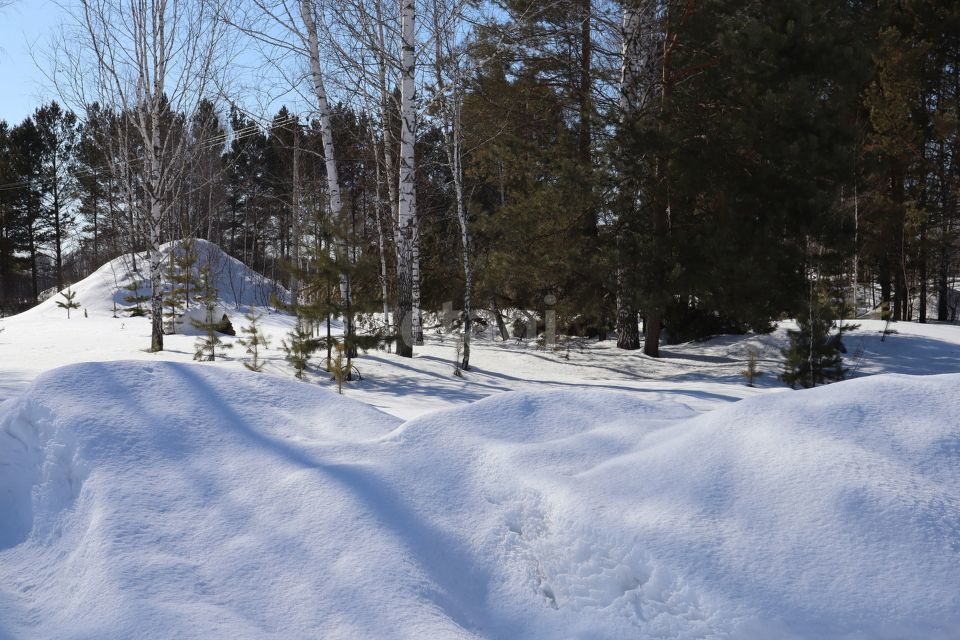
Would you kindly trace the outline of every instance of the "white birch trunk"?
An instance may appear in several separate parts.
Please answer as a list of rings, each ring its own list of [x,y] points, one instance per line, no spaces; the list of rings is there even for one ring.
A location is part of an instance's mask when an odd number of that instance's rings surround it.
[[[310,64],[312,84],[317,102],[317,107],[326,172],[328,195],[332,221],[339,221],[342,213],[342,200],[332,132],[332,112],[327,98],[320,60],[318,35],[311,0],[300,0],[300,12],[306,31],[308,55]],[[346,273],[341,272],[339,276],[341,299],[345,309],[350,309],[351,305],[350,281]],[[352,336],[352,319],[349,313],[344,313],[344,331],[346,336]],[[336,260],[338,251],[335,244],[330,244],[330,257]],[[341,242],[340,254],[344,259],[348,258],[345,248],[345,242]]]
[[[380,263],[380,276],[383,305],[383,319],[385,330],[389,331],[390,326],[387,273],[387,250],[383,224],[383,207],[384,203],[383,192],[383,173],[379,159],[375,164],[376,194],[375,214],[378,240],[378,248]],[[371,141],[375,150],[377,145],[375,130],[371,126]],[[388,211],[393,202],[388,199],[387,204]]]
[[[142,98],[148,109],[144,119],[149,121],[149,138],[147,126],[141,126],[149,169],[148,183],[150,252],[151,310],[152,315],[151,352],[163,351],[163,319],[162,257],[160,251],[164,213],[164,188],[162,170],[162,148],[160,126],[166,71],[165,50],[165,14],[162,10],[153,12],[150,34],[145,27],[141,63],[143,71],[141,75],[144,92]],[[152,85],[148,90],[148,80],[151,76],[149,61],[152,56]],[[148,53],[152,48],[152,55]]]
[[[413,345],[419,331],[419,311],[418,306],[419,288],[415,281],[419,275],[416,252],[417,240],[415,202],[415,137],[416,103],[414,75],[415,71],[415,0],[401,0],[401,127],[398,193],[398,217],[399,235],[397,239],[398,267],[398,313],[399,317],[398,334],[398,354],[411,358],[413,354]]]
[[[455,39],[459,24],[452,13],[451,20],[440,20],[440,4],[442,0],[438,0],[434,7],[435,76],[440,108],[441,129],[443,134],[445,150],[453,184],[457,215],[462,247],[462,263],[464,274],[462,357],[459,368],[466,371],[470,369],[470,339],[472,328],[472,299],[473,277],[470,255],[471,247],[467,207],[464,189],[463,163],[463,140],[462,119],[463,75]],[[448,85],[444,68],[445,61],[449,67],[451,79]]]

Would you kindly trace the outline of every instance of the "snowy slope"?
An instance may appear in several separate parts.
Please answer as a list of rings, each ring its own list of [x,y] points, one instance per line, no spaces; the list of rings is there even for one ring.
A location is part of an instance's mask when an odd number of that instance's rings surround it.
[[[413,360],[376,350],[362,356],[356,363],[364,379],[348,384],[347,394],[405,420],[452,406],[462,406],[499,392],[520,390],[609,389],[639,393],[648,401],[678,400],[698,410],[708,410],[745,397],[785,390],[776,377],[781,367],[780,349],[787,343],[788,322],[769,335],[721,336],[706,341],[662,347],[660,359],[616,349],[614,342],[576,342],[568,349],[540,350],[534,341],[498,341],[493,325],[472,343],[472,370],[462,377],[452,376],[453,340],[428,326],[425,345],[417,348]],[[164,353],[148,353],[150,324],[147,318],[113,317],[113,300],[128,295],[122,285],[141,276],[131,271],[132,259],[127,256],[111,262],[73,287],[88,315],[76,310],[70,320],[52,299],[19,315],[0,320],[0,401],[20,394],[41,372],[71,363],[127,359],[187,362],[192,361],[195,337],[188,335],[167,335]],[[847,361],[854,376],[888,373],[928,374],[960,372],[960,325],[893,323],[896,333],[881,341],[884,322],[861,320],[860,327],[845,338],[849,351]],[[213,259],[222,303],[238,329],[244,324],[243,313],[251,307],[264,314],[262,328],[272,343],[263,353],[267,372],[286,377],[293,376],[280,347],[282,340],[295,323],[292,317],[268,307],[271,291],[287,296],[282,288],[228,256],[216,246],[198,239],[200,253]],[[750,350],[757,351],[762,374],[755,388],[746,387],[742,373]],[[242,371],[243,349],[239,346],[225,353],[215,366]],[[318,356],[307,378],[313,385],[330,386],[329,376],[320,369]],[[340,323],[334,320],[332,333],[340,333]],[[138,257],[141,269],[145,256]]]
[[[238,260],[226,254],[217,245],[201,239],[194,239],[197,260],[193,273],[198,277],[200,265],[209,263],[222,305],[226,308],[238,310],[242,307],[270,307],[273,295],[285,301],[289,295],[282,286],[254,271]],[[133,293],[124,287],[136,282],[139,295],[150,295],[148,254],[144,252],[136,255],[126,254],[108,262],[88,277],[70,287],[76,294],[76,301],[90,313],[100,314],[107,313],[112,314],[114,301],[120,310],[133,305],[124,299]],[[19,315],[35,319],[65,316],[65,312],[55,304],[64,297],[53,295],[37,306]],[[169,254],[181,255],[182,251],[181,243],[175,241],[161,245],[161,254],[164,259],[164,268],[169,268]],[[82,310],[73,312],[82,315]]]
[[[955,406],[960,376],[877,376],[808,391],[765,394],[703,414],[683,404],[608,389],[504,393],[405,422],[312,385],[195,364],[119,362],[71,366],[44,374],[19,398],[0,407],[0,514],[0,562],[0,638],[244,637],[311,638],[956,638],[960,628],[960,432]]]

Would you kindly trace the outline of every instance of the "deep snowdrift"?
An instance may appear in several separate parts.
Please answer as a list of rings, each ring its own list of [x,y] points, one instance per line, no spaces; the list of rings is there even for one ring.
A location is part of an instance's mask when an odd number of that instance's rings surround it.
[[[0,637],[59,638],[191,637],[412,638],[956,638],[960,630],[960,423],[955,415],[960,376],[883,376],[851,381],[811,391],[764,395],[701,415],[678,403],[644,401],[639,394],[587,390],[507,393],[403,423],[364,405],[306,384],[196,364],[119,362],[69,366],[40,376],[22,398],[0,405]]]

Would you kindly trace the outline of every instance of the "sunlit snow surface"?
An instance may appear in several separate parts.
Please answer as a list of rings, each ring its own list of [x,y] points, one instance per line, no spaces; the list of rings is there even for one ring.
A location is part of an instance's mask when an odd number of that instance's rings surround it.
[[[836,638],[960,638],[960,375],[869,375],[960,371],[960,327],[901,324],[881,343],[878,322],[865,322],[847,341],[858,379],[811,391],[789,392],[775,382],[777,351],[784,333],[669,347],[660,361],[594,344],[565,353],[480,338],[474,348],[475,369],[461,379],[451,376],[452,346],[432,334],[412,361],[375,351],[357,361],[364,378],[338,397],[320,372],[296,382],[275,347],[268,351],[268,375],[243,371],[239,346],[223,363],[191,363],[193,336],[168,336],[164,354],[146,354],[149,327],[144,319],[111,318],[115,285],[103,277],[74,285],[89,317],[75,311],[71,320],[51,302],[0,323],[0,466],[0,638],[11,638]],[[739,373],[750,347],[761,349],[760,388],[746,388]],[[274,313],[265,324],[277,343],[291,319]],[[224,297],[224,308],[263,306],[256,300]]]

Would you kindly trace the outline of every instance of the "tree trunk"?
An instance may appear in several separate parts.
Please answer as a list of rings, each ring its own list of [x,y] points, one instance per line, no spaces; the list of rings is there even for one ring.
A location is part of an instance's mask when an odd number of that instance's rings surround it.
[[[341,193],[332,130],[332,112],[327,99],[320,60],[318,34],[310,0],[300,0],[301,17],[304,23],[306,31],[312,82],[317,104],[326,174],[329,202],[332,220],[336,222],[340,220],[342,209]],[[345,309],[351,308],[351,289],[349,277],[342,271],[339,276],[339,283],[342,302]],[[344,315],[344,334],[349,339],[353,334],[353,323],[349,313]],[[347,259],[344,243],[341,243],[340,257]],[[331,257],[337,258],[337,252],[335,246],[331,243]]]
[[[666,157],[659,153],[656,162],[656,196],[652,207],[654,243],[659,247],[665,243],[670,225],[670,204]],[[665,126],[668,114],[667,103],[671,93],[673,79],[670,69],[672,53],[678,43],[677,36],[671,29],[671,17],[669,6],[666,15],[662,18],[663,24],[662,52],[660,58],[660,127]],[[644,354],[654,357],[659,357],[659,345],[662,328],[662,318],[664,311],[664,292],[658,292],[646,313]],[[661,278],[665,277],[665,268],[662,264],[664,260],[660,259],[656,261],[662,265],[657,267]],[[690,11],[690,5],[684,11]]]
[[[927,323],[927,255],[927,233],[926,222],[921,226],[920,241],[920,269],[919,278],[920,282],[918,319],[920,323]]]
[[[640,336],[637,310],[627,286],[624,258],[622,253],[623,235],[629,232],[629,217],[636,215],[639,190],[635,190],[629,185],[625,185],[624,208],[620,215],[624,217],[617,228],[616,245],[617,249],[616,282],[616,328],[618,349],[635,350],[640,347]],[[638,99],[642,55],[641,36],[642,19],[640,11],[634,5],[628,4],[624,7],[621,27],[622,33],[622,58],[619,105],[622,126],[626,126],[634,117],[639,106]]]
[[[64,286],[62,251],[62,235],[61,210],[59,180],[59,169],[58,164],[55,159],[52,166],[52,185],[54,225],[55,257],[55,261],[57,284],[58,291],[62,290]]]
[[[151,351],[158,352],[163,350],[163,324],[162,320],[163,300],[162,277],[161,234],[163,218],[160,166],[160,154],[162,153],[159,127],[160,109],[155,106],[151,115],[152,137],[150,160],[150,167],[148,196],[150,200],[150,254],[149,259],[151,288],[152,312]],[[156,92],[157,100],[161,94]]]
[[[949,316],[948,307],[948,295],[949,291],[948,280],[948,269],[949,261],[948,246],[946,242],[942,241],[943,243],[940,249],[940,259],[938,267],[938,309],[937,316],[939,321],[943,322],[947,321]]]
[[[299,119],[294,122],[293,139],[291,206],[291,224],[290,255],[293,266],[291,273],[290,289],[291,303],[295,311],[299,303],[299,279],[300,257],[299,251],[301,235],[300,222],[300,187],[299,164]]]
[[[387,250],[383,224],[383,177],[380,164],[378,160],[375,164],[376,194],[376,200],[374,209],[377,232],[380,267],[380,280],[383,305],[383,321],[386,332],[390,330],[388,285],[387,256]],[[378,148],[372,126],[371,129],[371,140],[374,149]],[[388,203],[393,201],[388,199]]]
[[[472,329],[472,299],[473,277],[470,253],[472,244],[469,230],[467,204],[464,189],[462,114],[463,82],[460,59],[455,45],[446,39],[454,36],[460,25],[441,25],[437,19],[438,13],[434,11],[435,71],[438,97],[440,101],[440,117],[446,155],[452,179],[462,250],[461,258],[464,275],[462,357],[460,368],[465,371],[470,370],[470,341]],[[445,73],[444,61],[450,66]],[[447,72],[451,82],[447,83]]]
[[[399,181],[398,186],[398,223],[400,236],[397,240],[398,262],[398,344],[397,353],[404,357],[412,357],[419,323],[415,315],[419,313],[414,301],[415,273],[416,220],[415,203],[415,87],[414,83],[415,49],[414,37],[415,31],[415,0],[401,0],[401,35],[402,43],[401,66],[401,127]]]
[[[892,276],[891,276],[889,258],[883,255],[880,260],[878,270],[878,276],[881,292],[881,320],[892,320],[891,309]]]
[[[662,328],[661,317],[659,311],[651,310],[647,312],[644,325],[645,331],[644,353],[649,356],[654,357],[659,357],[659,342]]]
[[[592,145],[592,54],[593,50],[592,39],[592,0],[580,0],[580,74],[578,92],[579,125],[578,136],[578,150],[580,163],[586,183],[584,187],[588,192],[592,191],[593,178]],[[593,205],[593,198],[589,197],[583,219],[583,230],[585,234],[592,236],[598,233],[596,212]]]
[[[494,297],[491,301],[491,305],[500,335],[502,341],[507,341],[509,338],[509,333],[504,320],[503,315]]]

